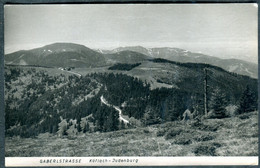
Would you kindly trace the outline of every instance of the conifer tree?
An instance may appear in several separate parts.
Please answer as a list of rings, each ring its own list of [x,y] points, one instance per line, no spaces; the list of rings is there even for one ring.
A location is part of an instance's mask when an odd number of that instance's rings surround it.
[[[83,132],[84,133],[88,132],[90,129],[89,123],[87,122],[84,127]]]
[[[251,90],[249,86],[247,86],[240,99],[239,107],[238,110],[238,114],[240,114],[253,111],[254,110],[256,110],[257,106],[257,102],[255,96]]]
[[[112,116],[112,127],[111,131],[114,131],[119,129],[119,113],[118,112],[113,110],[112,112],[111,110]]]
[[[59,136],[61,136],[66,135],[67,127],[68,123],[67,123],[66,119],[62,119],[61,117],[61,122],[58,124],[59,128],[58,127],[58,132],[57,132]]]
[[[107,116],[104,122],[104,126],[103,131],[107,132],[112,131],[113,124],[113,120],[112,116],[113,118],[111,111],[108,117]]]
[[[72,136],[73,136],[77,135],[78,131],[77,132],[77,128],[75,124],[73,124],[68,128],[70,129],[67,129],[66,133],[67,131],[67,135]]]
[[[227,104],[226,97],[226,95],[221,91],[219,87],[218,87],[213,91],[210,101],[210,106],[212,111],[213,109],[213,113],[211,117],[214,118],[223,118],[227,117],[227,113],[225,108]]]
[[[81,130],[82,132],[80,124],[77,124],[77,130],[80,134]]]
[[[123,120],[120,122],[120,129],[125,129],[125,124]]]
[[[86,119],[86,117],[82,118],[81,117],[80,126],[80,131],[81,129],[84,133],[83,129],[84,131],[85,127],[85,126],[87,122]]]

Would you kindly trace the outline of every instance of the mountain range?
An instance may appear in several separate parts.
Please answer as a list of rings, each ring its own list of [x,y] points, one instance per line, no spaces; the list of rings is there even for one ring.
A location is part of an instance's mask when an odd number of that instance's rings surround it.
[[[145,48],[141,46],[131,46],[127,47],[121,47],[111,50],[96,50],[99,52],[105,54],[112,54],[124,51],[132,51],[144,54],[153,58],[160,58],[167,59],[173,61],[187,63],[185,62],[196,63],[204,63],[209,64],[220,67],[230,72],[239,73],[237,74],[246,75],[254,78],[258,78],[258,65],[254,63],[249,62],[237,59],[221,59],[217,57],[209,56],[204,54],[198,53],[194,53],[187,50],[176,48],[165,47],[161,48]]]
[[[86,68],[95,67],[110,66],[116,63],[138,63],[157,58],[161,58],[173,61],[185,63],[202,63],[209,64],[220,67],[227,71],[232,72],[243,75],[249,76],[253,78],[258,78],[258,65],[256,64],[237,59],[222,59],[215,57],[210,56],[199,53],[195,53],[185,50],[177,48],[171,48],[167,47],[161,48],[146,48],[139,46],[126,47],[122,47],[111,50],[94,50],[89,48],[82,45],[75,44],[71,43],[54,43],[43,47],[30,50],[23,50],[8,54],[5,55],[5,63],[8,65],[29,65],[51,67],[67,67]]]

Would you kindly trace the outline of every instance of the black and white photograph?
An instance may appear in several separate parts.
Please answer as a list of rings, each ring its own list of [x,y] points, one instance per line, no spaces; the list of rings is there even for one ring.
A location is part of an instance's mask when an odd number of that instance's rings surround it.
[[[172,157],[258,157],[258,5],[254,3],[229,4],[80,4],[4,5],[4,79],[5,131],[5,158],[24,157],[101,157],[105,160],[91,160],[98,163],[115,162],[138,162],[138,157]],[[54,159],[43,160],[39,163],[65,163]],[[81,162],[77,158],[70,163]]]

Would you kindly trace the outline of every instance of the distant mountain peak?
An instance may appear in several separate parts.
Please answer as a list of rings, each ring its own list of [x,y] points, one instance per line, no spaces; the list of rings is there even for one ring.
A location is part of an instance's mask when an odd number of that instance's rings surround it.
[[[83,45],[72,43],[52,43],[54,44],[47,45],[43,47],[41,47],[42,49],[50,51],[59,51],[74,50],[91,50],[91,49]]]
[[[104,56],[100,53],[93,50],[83,45],[72,43],[55,43],[53,44],[52,44],[30,50],[24,51],[19,51],[14,53],[8,54],[5,56],[5,60],[6,64],[21,65],[25,63],[28,65],[40,66],[55,67],[69,67],[67,66],[79,67],[102,66],[106,64]],[[20,56],[23,55],[23,57]]]

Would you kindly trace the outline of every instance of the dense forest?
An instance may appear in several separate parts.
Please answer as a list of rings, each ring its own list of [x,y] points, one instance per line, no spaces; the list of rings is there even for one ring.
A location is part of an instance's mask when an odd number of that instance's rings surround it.
[[[104,132],[113,131],[130,127],[143,126],[177,120],[182,120],[184,111],[189,110],[196,117],[200,117],[204,115],[205,107],[205,96],[204,81],[207,80],[207,102],[209,117],[216,118],[230,117],[230,116],[247,112],[257,109],[257,81],[248,77],[230,73],[219,68],[202,64],[186,64],[184,65],[193,69],[199,75],[195,76],[184,76],[181,81],[176,82],[177,88],[158,88],[151,90],[149,82],[144,81],[138,78],[119,73],[94,73],[79,77],[75,75],[64,75],[66,74],[52,75],[47,69],[40,69],[36,67],[26,67],[6,66],[5,77],[5,102],[6,124],[6,134],[9,136],[19,135],[23,137],[31,137],[46,132],[62,135],[74,135],[80,133],[98,131]],[[119,121],[119,115],[115,108],[102,104],[100,99],[102,95],[110,103],[122,109],[122,115],[129,117],[130,123],[126,124]],[[140,64],[134,64],[132,65],[117,65],[117,68],[127,70]],[[161,59],[151,61],[175,64],[174,62],[167,62]],[[238,108],[232,112],[226,109],[232,106]],[[167,82],[167,78],[165,80],[160,82]]]
[[[140,65],[141,65],[141,63],[131,64],[126,64],[118,63],[108,68],[110,70],[118,70],[125,71],[129,71],[134,68]]]

